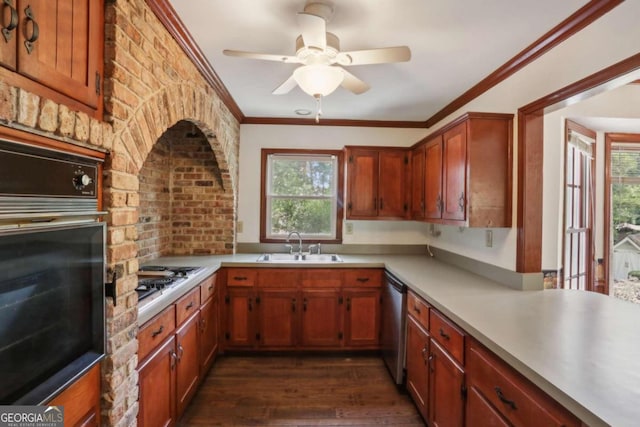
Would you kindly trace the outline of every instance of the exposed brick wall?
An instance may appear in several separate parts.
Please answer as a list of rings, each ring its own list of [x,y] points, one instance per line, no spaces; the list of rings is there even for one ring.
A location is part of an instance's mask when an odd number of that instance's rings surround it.
[[[181,121],[166,131],[154,146],[139,173],[140,189],[140,210],[138,227],[138,259],[140,263],[148,262],[164,255],[192,255],[233,253],[233,211],[229,209],[233,202],[233,195],[228,182],[226,189],[224,180],[216,159],[212,154],[208,140],[192,123]]]
[[[109,269],[118,273],[116,306],[109,298],[106,303],[106,357],[102,364],[102,424],[106,426],[136,426],[138,413],[137,338],[138,329],[136,285],[138,265],[138,221],[141,198],[141,181],[138,174],[154,146],[167,129],[180,121],[192,123],[202,132],[210,151],[206,154],[217,163],[224,193],[206,202],[216,206],[218,212],[226,216],[222,223],[212,225],[226,230],[219,240],[199,242],[201,250],[219,251],[222,241],[225,251],[233,251],[235,240],[233,219],[236,213],[239,124],[183,52],[143,0],[105,0],[105,33],[104,122],[94,118],[0,81],[0,124],[72,143],[78,145],[109,150],[104,172],[103,204],[107,212],[107,261]],[[199,226],[207,226],[194,217],[190,219]]]

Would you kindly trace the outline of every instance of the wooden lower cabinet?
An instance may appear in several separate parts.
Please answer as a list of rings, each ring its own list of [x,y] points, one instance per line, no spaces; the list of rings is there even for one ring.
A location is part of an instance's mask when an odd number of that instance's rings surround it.
[[[238,350],[258,348],[268,350],[307,349],[379,349],[382,273],[382,269],[338,269],[240,268],[226,270],[227,276],[224,307],[225,331],[225,348]]]
[[[347,289],[343,291],[345,307],[344,344],[348,347],[377,347],[380,339],[380,331],[381,293],[380,289],[365,290]]]
[[[176,373],[177,413],[178,419],[182,414],[195,393],[200,377],[199,341],[200,337],[200,313],[197,311],[176,330],[176,352],[177,356]]]
[[[207,372],[213,363],[219,347],[219,301],[216,293],[212,297],[204,301],[201,307],[200,316],[200,325],[201,329],[200,338],[200,357],[201,371],[203,375]]]
[[[464,369],[432,338],[430,344],[429,367],[429,382],[430,386],[429,399],[429,425],[435,427],[462,427],[464,422],[464,409],[465,405],[464,396]]]
[[[342,335],[342,327],[340,319],[341,307],[343,300],[338,289],[310,289],[302,291],[301,339],[301,346],[314,348],[319,347],[327,347],[336,348],[341,345]]]
[[[176,424],[176,379],[175,372],[177,361],[177,355],[175,351],[176,335],[171,335],[139,365],[139,402],[138,425],[146,427],[168,427]]]
[[[261,346],[273,348],[290,348],[296,346],[296,327],[298,323],[297,319],[299,315],[298,310],[298,291],[292,290],[272,289],[274,290],[260,290],[258,294],[257,304],[258,310],[258,331],[256,336],[256,340]]]
[[[505,421],[494,407],[489,404],[475,387],[470,387],[467,394],[466,415],[465,425],[471,427],[508,427],[511,425]]]
[[[100,426],[100,395],[101,385],[100,364],[95,364],[88,372],[48,403],[50,406],[64,406],[64,426],[90,427]]]
[[[406,348],[406,386],[408,391],[422,416],[426,420],[428,419],[429,389],[429,369],[428,362],[430,342],[428,332],[411,316],[407,316],[407,323]]]

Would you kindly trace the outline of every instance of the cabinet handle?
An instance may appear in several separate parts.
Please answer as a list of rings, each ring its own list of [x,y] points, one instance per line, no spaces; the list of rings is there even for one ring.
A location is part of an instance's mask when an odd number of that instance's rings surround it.
[[[209,285],[208,287],[208,291],[212,291],[214,287],[213,285]]]
[[[426,342],[421,352],[422,354],[423,359],[426,366],[428,358],[426,356],[427,350],[428,352],[427,346]]]
[[[461,192],[461,194],[458,200],[459,207],[461,212],[464,212],[465,202],[464,192]]]
[[[349,311],[350,311],[351,305],[351,301],[349,296],[346,300],[346,310]]]
[[[383,200],[384,199],[380,198],[379,207],[380,210],[383,210]]]
[[[151,336],[154,338],[162,333],[164,329],[164,327],[162,324],[158,329],[152,332]]]
[[[201,325],[201,331],[204,332],[206,327],[206,319],[202,318],[200,323]]]
[[[293,298],[292,301],[292,312],[296,313],[296,298]]]
[[[434,372],[433,362],[434,358],[434,354],[432,353],[431,353],[428,358],[429,368],[430,372]]]
[[[370,279],[367,277],[358,277],[356,280],[359,282],[364,283],[368,282]]]
[[[440,212],[442,212],[443,208],[443,202],[441,194],[438,194],[437,198],[436,199],[436,209]]]
[[[450,340],[450,335],[446,333],[445,332],[442,327],[439,330],[439,335],[446,340]]]
[[[421,312],[421,309],[415,304],[414,303],[413,310],[418,314],[422,313]]]
[[[173,350],[170,351],[171,362],[170,367],[172,371],[174,370],[177,362],[177,355],[175,351]]]
[[[180,343],[179,346],[178,350],[179,352],[177,356],[177,360],[179,361],[181,360],[184,353],[184,349],[182,345]]]
[[[192,300],[185,308],[185,310],[189,310],[194,306],[194,302]]]
[[[499,399],[505,404],[509,406],[514,410],[518,409],[514,401],[512,400],[507,399],[504,395],[501,389],[501,388],[496,386],[494,389]]]
[[[307,298],[304,298],[303,301],[303,311],[306,312],[307,310]]]
[[[39,39],[39,27],[35,19],[35,17],[31,8],[29,4],[25,10],[26,20],[27,25],[30,21],[32,24],[32,32],[30,37],[25,36],[25,40],[24,44],[28,54],[32,54],[31,53],[34,47],[35,42]],[[25,31],[26,34],[26,28]]]
[[[3,0],[3,16],[4,14],[4,8],[8,7],[10,11],[10,21],[8,25],[2,27],[2,31],[5,41],[5,42],[9,42],[12,37],[12,31],[17,27],[19,19],[17,11],[15,7],[13,7],[12,0]]]
[[[253,307],[253,303],[252,298],[249,298],[248,301],[248,310],[251,311],[252,311]]]
[[[373,200],[373,205],[374,209],[377,208],[377,198],[374,197]]]
[[[239,281],[243,281],[247,280],[247,277],[245,276],[234,276],[233,279]]]

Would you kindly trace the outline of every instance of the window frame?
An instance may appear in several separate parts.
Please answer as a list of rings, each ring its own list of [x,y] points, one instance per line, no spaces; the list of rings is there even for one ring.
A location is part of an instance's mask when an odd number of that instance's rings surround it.
[[[261,150],[260,193],[260,243],[284,243],[287,237],[279,238],[267,237],[267,199],[268,171],[268,160],[270,155],[305,155],[309,156],[320,155],[329,155],[336,156],[337,161],[336,202],[335,222],[336,226],[335,233],[335,238],[325,239],[312,238],[310,239],[302,236],[303,243],[342,244],[342,227],[344,215],[344,154],[343,150],[325,150],[303,149],[282,149],[264,148]]]

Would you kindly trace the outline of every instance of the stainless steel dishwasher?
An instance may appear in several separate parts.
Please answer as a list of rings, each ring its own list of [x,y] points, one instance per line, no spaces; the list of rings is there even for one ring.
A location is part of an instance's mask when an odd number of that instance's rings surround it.
[[[406,296],[407,292],[406,287],[401,281],[389,273],[385,271],[385,282],[382,295],[382,313],[381,340],[382,352],[384,361],[392,376],[396,384],[404,384],[404,379],[405,349]]]

